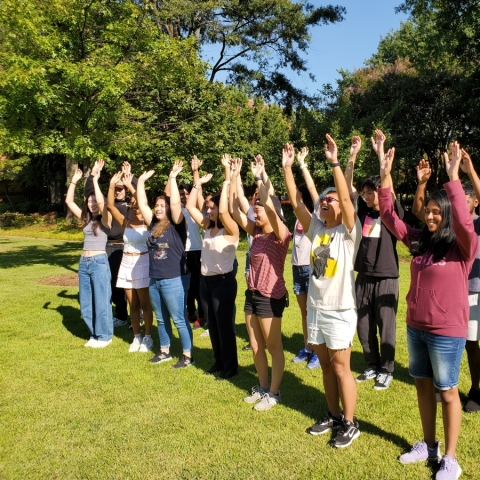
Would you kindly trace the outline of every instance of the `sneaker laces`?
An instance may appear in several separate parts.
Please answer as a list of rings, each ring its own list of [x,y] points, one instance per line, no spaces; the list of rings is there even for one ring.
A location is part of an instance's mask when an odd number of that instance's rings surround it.
[[[456,460],[445,455],[442,459],[440,466],[439,471],[446,471],[449,473],[453,473],[457,464],[458,463],[454,461]]]
[[[268,392],[267,393],[263,393],[261,397],[260,403],[269,403],[270,396]]]
[[[387,378],[387,374],[385,373],[379,373],[377,377],[377,382],[381,383],[385,383],[385,382]]]

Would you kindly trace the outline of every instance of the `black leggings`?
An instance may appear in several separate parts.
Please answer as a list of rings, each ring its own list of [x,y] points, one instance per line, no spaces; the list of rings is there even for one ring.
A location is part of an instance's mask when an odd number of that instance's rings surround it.
[[[237,282],[233,271],[223,275],[201,276],[200,289],[202,304],[208,323],[209,334],[214,354],[215,364],[218,368],[227,371],[237,371],[238,367],[238,362],[236,341],[234,312],[237,289]]]

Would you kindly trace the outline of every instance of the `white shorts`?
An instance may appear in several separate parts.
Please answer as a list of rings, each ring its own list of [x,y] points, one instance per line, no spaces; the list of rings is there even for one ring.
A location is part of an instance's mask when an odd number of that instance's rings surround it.
[[[116,288],[132,289],[149,288],[149,255],[147,254],[136,256],[123,255],[117,278]]]
[[[480,316],[480,293],[474,293],[470,292],[469,295],[470,313],[468,326],[467,339],[469,341],[476,341],[480,340],[480,332],[479,328]]]
[[[353,338],[355,334],[357,322],[357,314],[356,309],[338,310],[317,310],[307,307],[307,321],[308,343],[319,345],[326,343],[327,348],[334,350],[342,350],[347,349],[353,345]]]

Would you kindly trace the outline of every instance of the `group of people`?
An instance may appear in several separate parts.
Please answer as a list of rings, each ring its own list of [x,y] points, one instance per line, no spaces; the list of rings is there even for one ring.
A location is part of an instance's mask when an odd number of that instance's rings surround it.
[[[155,172],[144,172],[135,183],[128,163],[111,179],[106,204],[97,182],[104,162],[95,163],[82,209],[74,203],[75,184],[84,176],[79,169],[72,178],[65,203],[83,223],[85,239],[79,267],[80,312],[91,333],[86,347],[101,348],[110,344],[113,333],[111,274],[107,257],[108,235],[116,221],[123,232],[123,251],[115,286],[124,290],[129,303],[134,338],[129,351],[153,351],[151,330],[155,311],[161,347],[151,363],[170,362],[171,320],[177,329],[183,352],[174,369],[194,364],[191,321],[196,319],[193,305],[196,297],[209,330],[213,353],[213,364],[206,372],[223,381],[239,373],[235,329],[237,250],[240,226],[249,236],[244,314],[259,385],[244,400],[258,410],[268,410],[282,401],[280,387],[285,365],[281,331],[283,313],[289,301],[284,275],[285,260],[291,239],[294,289],[300,311],[304,344],[293,362],[306,362],[309,368],[321,367],[328,412],[306,431],[315,436],[334,431],[333,447],[348,447],[361,433],[355,414],[358,382],[374,380],[374,390],[387,390],[392,383],[394,370],[399,269],[395,242],[402,241],[412,253],[410,286],[407,298],[407,339],[410,375],[414,378],[424,438],[398,459],[405,464],[421,461],[440,461],[437,480],[456,478],[462,473],[455,456],[462,411],[458,389],[460,361],[466,344],[472,384],[464,410],[480,411],[480,359],[478,322],[480,318],[480,257],[479,252],[480,220],[475,213],[480,193],[480,180],[467,153],[455,141],[444,157],[449,180],[442,191],[426,196],[426,184],[432,171],[424,159],[417,168],[418,186],[412,211],[426,224],[421,230],[410,226],[396,197],[391,172],[395,149],[384,151],[385,134],[377,129],[371,143],[378,156],[380,175],[364,178],[357,192],[353,181],[356,156],[361,148],[361,137],[353,137],[345,172],[341,169],[335,140],[327,134],[325,152],[334,182],[319,195],[305,161],[309,150],[297,151],[297,160],[306,183],[297,187],[292,170],[295,160],[294,146],[286,144],[281,154],[286,189],[297,220],[293,235],[289,230],[260,155],[250,164],[256,189],[251,203],[246,199],[240,173],[243,160],[222,156],[224,179],[220,193],[203,197],[202,189],[213,175],[199,176],[200,160],[192,159],[193,186],[189,189],[176,183],[184,163],[175,161],[163,195],[156,197],[153,209],[148,204],[144,184]],[[354,379],[350,366],[351,350],[356,331],[364,353],[366,370]],[[441,456],[435,433],[437,400],[436,389],[441,401],[445,434],[445,454]],[[132,200],[122,212],[115,197],[120,189],[128,189]],[[469,175],[472,185],[460,184],[459,169]],[[145,323],[145,337],[140,334],[140,309]],[[267,350],[271,357],[271,374],[269,378]],[[188,242],[196,254],[189,257]],[[191,287],[195,281],[199,286],[198,292]]]

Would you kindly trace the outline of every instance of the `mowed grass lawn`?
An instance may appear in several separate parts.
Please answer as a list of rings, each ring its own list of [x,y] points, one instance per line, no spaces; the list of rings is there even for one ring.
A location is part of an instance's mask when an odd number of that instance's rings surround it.
[[[88,333],[80,317],[76,286],[63,286],[76,271],[81,243],[0,237],[0,370],[0,479],[7,479],[287,479],[429,479],[433,471],[424,464],[402,466],[396,458],[422,435],[412,380],[408,377],[405,337],[405,296],[409,281],[408,263],[401,263],[401,298],[398,315],[398,339],[394,382],[386,392],[374,392],[371,381],[358,386],[357,414],[362,434],[349,449],[336,450],[327,445],[331,435],[312,437],[304,430],[327,412],[321,369],[310,371],[304,365],[293,364],[292,359],[302,345],[301,326],[294,294],[284,315],[283,326],[286,368],[281,388],[284,403],[267,412],[258,412],[241,400],[257,382],[250,352],[240,351],[247,341],[243,313],[245,252],[239,252],[239,292],[237,300],[237,327],[240,373],[232,382],[218,382],[202,373],[213,363],[209,339],[200,337],[202,330],[194,331],[195,367],[180,371],[171,370],[171,364],[152,365],[148,362],[149,354],[129,354],[127,350],[132,336],[128,328],[116,329],[113,345],[103,350],[83,349]],[[458,452],[465,478],[480,478],[478,463],[480,456],[480,415],[464,414]],[[364,370],[360,343],[355,339],[351,365],[356,375]],[[468,368],[464,357],[460,381],[462,395],[469,390]],[[180,355],[179,341],[175,337],[172,347],[173,355]],[[291,268],[287,263],[286,278],[290,291],[292,283]],[[438,414],[438,438],[443,441],[442,419]],[[155,341],[158,348],[158,337],[155,329]]]

